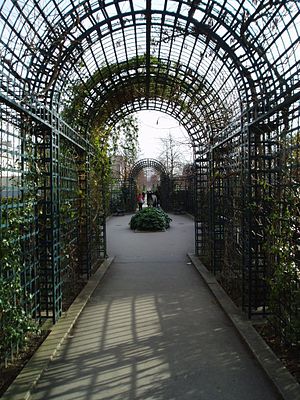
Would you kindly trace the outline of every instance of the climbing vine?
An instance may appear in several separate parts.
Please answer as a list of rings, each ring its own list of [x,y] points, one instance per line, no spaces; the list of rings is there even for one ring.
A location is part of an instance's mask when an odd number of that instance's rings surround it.
[[[9,355],[13,358],[14,353],[18,351],[19,347],[23,345],[26,340],[26,333],[38,329],[31,315],[31,305],[33,294],[28,292],[24,286],[22,280],[21,272],[26,261],[23,251],[23,247],[26,241],[32,240],[31,231],[34,231],[34,215],[36,204],[38,167],[35,159],[34,150],[34,144],[31,135],[26,135],[26,139],[23,139],[26,144],[22,159],[19,164],[23,171],[22,182],[22,187],[24,188],[18,201],[13,197],[7,199],[6,203],[2,202],[1,206],[0,257],[0,347],[1,358],[6,362]],[[11,177],[12,182],[16,177]]]
[[[28,214],[30,210],[30,205],[27,210],[9,209],[3,216],[7,221],[7,228],[2,234],[0,249],[1,265],[0,288],[0,319],[1,323],[0,330],[0,351],[1,355],[7,357],[9,353],[13,354],[24,343],[26,333],[32,330],[34,325],[32,323],[31,316],[26,313],[26,301],[30,301],[32,294],[24,293],[21,282],[22,250],[20,236],[20,228],[28,223]]]
[[[92,201],[97,203],[92,206],[96,216],[100,208],[105,215],[108,211],[110,197],[109,196],[109,187],[114,178],[112,169],[112,165],[117,157],[121,158],[122,170],[119,177],[123,182],[127,179],[130,170],[136,160],[138,151],[138,125],[136,119],[132,114],[120,120],[114,127],[97,126],[92,129],[91,140],[93,147],[93,153],[91,163],[91,181]]]
[[[93,219],[96,220],[97,216],[105,214],[108,207],[109,198],[108,193],[108,189],[111,177],[111,166],[110,149],[109,136],[111,131],[111,127],[106,129],[100,126],[99,126],[92,129],[91,140],[93,147],[93,152],[91,160],[91,170],[90,174],[91,186],[91,199],[92,203],[91,205],[94,215]]]
[[[299,314],[300,304],[300,289],[299,285],[300,279],[300,253],[299,249],[300,243],[300,188],[291,186],[285,189],[285,197],[283,202],[278,202],[273,198],[269,198],[270,212],[266,219],[266,245],[265,247],[269,254],[269,260],[274,262],[274,270],[269,280],[270,290],[270,306],[276,326],[280,333],[282,338],[289,343],[296,344],[300,336],[300,318]]]
[[[146,96],[146,86],[148,85],[149,92],[146,97],[153,98],[159,97],[172,103],[181,109],[184,113],[188,113],[191,118],[197,119],[196,113],[194,113],[201,103],[207,108],[207,98],[210,94],[216,105],[217,115],[215,121],[216,128],[220,129],[225,126],[229,119],[229,111],[224,105],[220,99],[218,93],[214,92],[212,88],[207,86],[204,79],[197,72],[187,68],[178,62],[166,63],[153,56],[150,57],[150,69],[149,82],[147,83],[145,79],[146,65],[146,55],[141,55],[122,62],[103,66],[84,82],[75,83],[69,90],[71,94],[66,102],[62,115],[71,125],[77,128],[86,128],[90,120],[94,120],[94,125],[103,125],[115,111],[123,105],[131,102],[138,98],[142,98]],[[111,85],[112,78],[116,75],[121,76],[124,82],[128,82],[126,91],[114,84],[106,95],[105,99],[101,98],[102,103],[97,107],[98,97],[97,89],[102,85]],[[95,102],[93,110],[98,112],[91,116],[85,111],[89,108],[87,100],[93,98]],[[193,82],[194,95],[190,98],[185,94],[190,93],[191,89],[191,82]],[[139,72],[139,76],[130,72]],[[159,70],[159,78],[157,75]]]
[[[285,156],[283,166],[280,172],[280,184],[275,192],[274,187],[271,182],[261,179],[257,183],[260,200],[252,204],[252,211],[256,221],[261,226],[263,226],[263,248],[265,253],[268,270],[266,278],[266,282],[268,289],[270,320],[281,340],[289,344],[299,345],[300,329],[300,317],[299,313],[300,307],[300,190],[297,176],[293,176],[291,157]]]
[[[60,217],[60,255],[61,275],[63,283],[63,287],[62,291],[63,295],[63,300],[62,304],[64,311],[70,304],[83,284],[81,274],[81,267],[79,257],[79,233],[80,203],[82,195],[79,185],[78,178],[80,171],[80,162],[79,155],[75,148],[61,138],[60,143],[59,163],[60,169],[60,207],[59,211]]]
[[[139,149],[138,138],[138,131],[139,131],[137,119],[133,114],[121,119],[112,129],[111,136],[111,144],[112,142],[111,151],[112,157],[118,155],[122,157],[123,165],[123,172],[122,170],[120,178],[124,180],[128,179],[129,174],[130,170],[133,166],[136,161]]]
[[[120,177],[123,181],[127,180],[130,169],[136,160],[138,152],[138,124],[135,116],[129,115],[122,118],[115,124],[107,124],[110,114],[110,110],[103,108],[91,117],[87,111],[86,102],[90,97],[94,95],[97,85],[111,79],[112,75],[133,68],[137,68],[138,64],[142,69],[146,61],[146,56],[140,56],[125,63],[118,63],[103,67],[95,72],[92,77],[83,83],[76,84],[69,89],[72,94],[71,99],[63,110],[62,115],[66,121],[81,131],[88,132],[88,136],[91,144],[90,173],[90,183],[92,203],[91,206],[94,211],[94,220],[99,214],[103,215],[108,208],[109,196],[109,186],[112,180],[112,164],[116,155],[122,159],[122,172]],[[116,93],[111,95],[115,100],[113,103],[120,101],[120,97]],[[152,62],[159,62],[154,56]]]

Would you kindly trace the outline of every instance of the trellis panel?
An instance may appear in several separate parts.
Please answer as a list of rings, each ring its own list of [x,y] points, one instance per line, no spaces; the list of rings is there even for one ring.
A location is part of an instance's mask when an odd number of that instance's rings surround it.
[[[60,195],[59,172],[59,133],[55,128],[50,129],[42,125],[36,127],[37,149],[37,159],[41,172],[41,176],[38,191],[41,199],[39,203],[39,232],[41,275],[40,282],[41,304],[41,316],[45,318],[51,317],[54,322],[60,317],[62,309],[62,289],[60,235]]]

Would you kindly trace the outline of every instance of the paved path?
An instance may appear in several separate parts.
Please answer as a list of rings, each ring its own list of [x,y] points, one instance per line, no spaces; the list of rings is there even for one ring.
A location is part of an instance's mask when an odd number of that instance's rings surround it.
[[[194,229],[192,220],[182,215],[174,217],[169,231],[157,233],[134,233],[128,229],[129,216],[111,218],[108,224],[108,246],[110,255],[116,255],[115,260],[103,281],[98,287],[80,317],[74,329],[34,391],[32,399],[55,400],[201,400],[273,400],[278,398],[256,362],[248,352],[235,330],[202,281],[198,273],[188,261],[185,253],[193,251]]]

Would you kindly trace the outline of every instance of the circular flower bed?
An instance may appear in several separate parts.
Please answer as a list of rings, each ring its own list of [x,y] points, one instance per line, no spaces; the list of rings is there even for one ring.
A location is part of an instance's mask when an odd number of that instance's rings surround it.
[[[152,207],[148,207],[143,209],[135,214],[131,219],[130,224],[130,228],[134,230],[136,229],[144,231],[162,231],[170,227],[170,223],[172,220],[163,210],[156,208]]]

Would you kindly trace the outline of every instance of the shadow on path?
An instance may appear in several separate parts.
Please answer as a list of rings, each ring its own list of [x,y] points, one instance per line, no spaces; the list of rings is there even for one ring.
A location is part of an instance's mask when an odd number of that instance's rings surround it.
[[[156,233],[135,233],[128,229],[129,216],[111,218],[108,223],[108,254],[117,256],[103,281],[98,287],[78,320],[72,333],[68,338],[33,393],[32,399],[91,400],[149,400],[232,400],[236,399],[251,400],[273,400],[278,398],[256,362],[247,351],[233,327],[186,257],[186,253],[194,250],[194,225],[190,217],[177,215],[173,219],[170,230]]]

